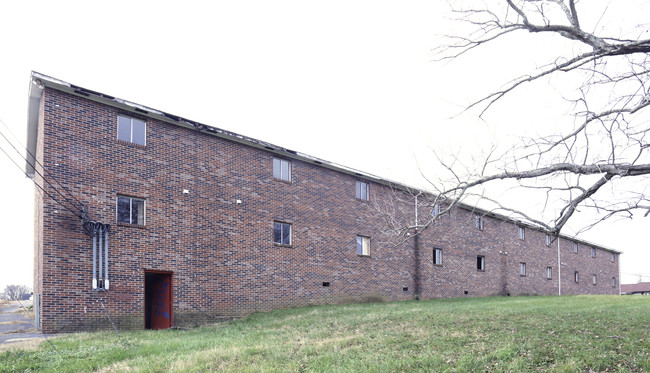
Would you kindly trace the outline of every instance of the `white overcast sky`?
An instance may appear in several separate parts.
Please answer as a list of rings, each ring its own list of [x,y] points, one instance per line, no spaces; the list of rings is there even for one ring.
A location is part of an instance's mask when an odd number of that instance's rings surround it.
[[[442,44],[440,34],[458,32],[458,25],[444,18],[449,16],[446,1],[374,1],[246,0],[242,1],[169,2],[165,1],[3,1],[0,5],[0,119],[25,143],[28,81],[32,70],[78,85],[338,163],[409,184],[419,182],[418,164],[429,177],[435,178],[435,172],[427,172],[431,147],[444,154],[477,150],[493,141],[507,142],[521,132],[530,135],[566,120],[546,96],[525,88],[494,112],[487,124],[467,116],[451,119],[467,102],[501,85],[514,74],[535,66],[548,53],[535,42],[528,50],[521,43],[514,46],[502,43],[486,47],[450,64],[436,63],[433,49]],[[0,290],[10,283],[32,284],[33,228],[33,185],[0,153]],[[585,234],[584,238],[624,252],[621,261],[622,273],[650,275],[647,218],[602,226]],[[650,13],[649,7],[642,1],[626,1],[622,18]],[[623,282],[637,282],[638,276],[623,276]],[[639,22],[634,18],[625,18],[625,22]]]

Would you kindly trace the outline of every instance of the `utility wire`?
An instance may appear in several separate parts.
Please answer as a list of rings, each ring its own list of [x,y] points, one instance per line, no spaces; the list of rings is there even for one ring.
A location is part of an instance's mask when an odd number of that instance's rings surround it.
[[[26,149],[27,151],[49,176],[47,178],[30,162],[27,159],[5,135],[1,130],[0,132],[0,136],[2,136],[13,149],[17,153],[18,153],[25,162],[34,169],[35,172],[55,191],[68,203],[75,209],[79,210],[79,212],[72,211],[70,208],[55,198],[49,193],[33,179],[35,185],[36,185],[41,189],[51,198],[72,213],[82,219],[85,212],[84,205],[79,200],[75,198],[73,194],[52,175],[47,171],[43,165],[39,163],[33,155]],[[81,207],[77,205],[67,197],[54,185],[47,179],[51,178],[55,181],[74,199],[79,203]],[[23,169],[6,150],[0,147],[0,150],[22,171]],[[0,122],[8,129],[5,123],[1,119]]]
[[[38,161],[36,156],[29,151],[26,146],[22,144],[20,140],[16,137],[6,123],[0,119],[0,123],[5,127],[7,132],[14,138],[15,142],[19,144],[19,148],[25,149],[26,153],[31,156],[35,163],[33,164],[29,162],[26,158],[12,143],[10,139],[8,139],[0,130],[0,134],[7,142],[26,162],[36,171],[36,165],[40,166],[44,171],[50,177],[66,191],[79,205],[79,206],[74,205],[73,203],[66,198],[71,204],[82,211],[84,211],[85,205],[77,199],[72,192],[71,192],[48,171],[43,164]],[[39,175],[43,177],[45,175]]]
[[[32,180],[37,187],[49,197],[53,200],[72,213],[81,219],[83,219],[83,214],[78,214],[80,213],[72,210],[57,199],[48,192],[40,185],[34,180],[32,178]],[[22,168],[5,150],[1,147],[0,146],[0,151],[1,151],[21,170],[23,169]],[[43,177],[43,180],[47,182],[51,185],[52,184]],[[52,186],[53,188],[54,189],[58,191],[57,189]],[[38,174],[42,177],[42,175]],[[61,194],[60,191],[59,194]]]

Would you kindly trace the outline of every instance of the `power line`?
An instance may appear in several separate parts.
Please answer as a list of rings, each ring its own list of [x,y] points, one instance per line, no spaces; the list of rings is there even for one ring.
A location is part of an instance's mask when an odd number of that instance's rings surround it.
[[[70,208],[62,203],[53,196],[34,180],[32,180],[37,187],[49,197],[53,200],[72,213],[81,219],[83,219],[83,215],[70,209]],[[12,158],[9,155],[2,147],[0,147],[0,151],[2,151],[18,168],[22,170],[22,167]],[[44,177],[43,180],[47,180]],[[57,189],[53,187],[55,190]]]
[[[14,139],[18,143],[20,148],[25,149],[26,152],[31,156],[35,163],[33,164],[28,161],[26,157],[22,155],[22,154],[0,130],[0,134],[7,142],[21,157],[28,164],[37,172],[37,165],[41,167],[45,173],[68,193],[80,206],[77,206],[67,199],[63,194],[59,192],[66,200],[78,209],[85,212],[85,207],[83,203],[78,200],[70,190],[69,190],[50,173],[45,167],[45,166],[38,161],[36,156],[30,152],[25,145],[24,146],[7,125],[5,122],[0,119],[0,123],[5,127],[7,131]],[[45,179],[44,175],[38,174]],[[53,188],[55,187],[51,184],[50,184]]]

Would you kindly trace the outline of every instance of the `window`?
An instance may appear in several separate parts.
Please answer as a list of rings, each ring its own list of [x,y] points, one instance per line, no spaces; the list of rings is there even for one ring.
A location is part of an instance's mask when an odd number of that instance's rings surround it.
[[[286,245],[291,245],[292,240],[291,239],[291,224],[287,223],[279,222],[274,222],[273,239],[275,244]]]
[[[551,278],[552,280],[552,267],[547,267],[546,270],[546,278],[550,280]]]
[[[550,246],[552,241],[552,239],[550,235],[548,234],[546,234],[546,246]]]
[[[477,270],[480,271],[485,271],[485,257],[483,256],[477,256]]]
[[[575,254],[578,254],[578,245],[577,243],[573,243],[573,250]]]
[[[433,249],[433,264],[436,265],[442,265],[442,250],[440,249]]]
[[[592,248],[591,249],[591,257],[594,258],[596,257],[596,249]]]
[[[614,253],[610,253],[611,258],[611,262],[615,262],[616,261],[616,257]]]
[[[276,179],[291,182],[291,161],[274,158],[273,161],[273,177]]]
[[[142,120],[129,117],[121,115],[118,115],[118,139],[124,141],[144,146],[146,141],[146,122]]]
[[[520,241],[525,239],[525,228],[523,227],[518,227],[518,233]]]
[[[432,211],[432,215],[434,218],[440,215],[440,206],[439,204],[435,204],[433,207]]]
[[[526,263],[522,262],[520,262],[520,276],[526,276]]]
[[[597,276],[598,275],[594,274],[592,276],[592,284],[595,285],[597,284]]]
[[[484,228],[484,219],[482,216],[478,216],[477,214],[476,219],[476,228],[480,230],[483,230]]]
[[[357,238],[357,254],[363,256],[369,256],[370,254],[369,255],[370,238],[368,237],[358,235]]]
[[[579,281],[579,273],[580,272],[576,271],[574,273],[574,279],[575,283],[578,283]]]
[[[612,287],[616,287],[616,278],[614,277],[612,277]]]
[[[136,225],[145,225],[145,200],[143,199],[132,197],[117,195],[117,220],[118,222]]]
[[[364,182],[358,181],[356,183],[356,198],[358,199],[365,200],[369,200],[369,191],[368,184]]]

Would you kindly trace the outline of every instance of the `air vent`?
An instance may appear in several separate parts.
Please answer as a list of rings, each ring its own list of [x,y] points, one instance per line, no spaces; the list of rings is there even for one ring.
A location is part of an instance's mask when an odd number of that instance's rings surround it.
[[[402,290],[406,292],[408,291],[408,287],[403,287],[403,289]]]

